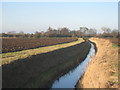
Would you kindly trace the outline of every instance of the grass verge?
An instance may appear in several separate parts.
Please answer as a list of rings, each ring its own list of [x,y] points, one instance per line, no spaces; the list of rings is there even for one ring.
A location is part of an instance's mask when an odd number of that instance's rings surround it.
[[[113,43],[112,46],[115,48],[120,48],[120,46],[118,45]]]

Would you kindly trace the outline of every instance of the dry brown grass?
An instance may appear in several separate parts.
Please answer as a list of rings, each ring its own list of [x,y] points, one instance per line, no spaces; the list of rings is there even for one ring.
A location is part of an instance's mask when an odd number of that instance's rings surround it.
[[[86,88],[117,88],[118,80],[118,47],[116,47],[116,48],[112,46],[112,44],[109,40],[97,38],[92,38],[90,39],[91,41],[96,43],[98,49],[96,54],[92,59],[92,60],[89,64],[85,73],[82,79],[80,80],[79,81],[79,87]]]

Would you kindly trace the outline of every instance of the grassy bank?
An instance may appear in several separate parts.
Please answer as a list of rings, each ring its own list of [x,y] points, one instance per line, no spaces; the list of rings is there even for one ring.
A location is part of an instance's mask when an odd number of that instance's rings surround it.
[[[4,53],[0,55],[2,55],[2,59],[0,60],[2,60],[2,64],[7,64],[15,60],[17,60],[27,58],[32,56],[33,55],[42,54],[40,53],[45,53],[59,49],[64,48],[75,45],[76,44],[80,43],[84,41],[82,38],[77,39],[79,40],[73,42],[61,44],[50,46],[37,48],[35,49],[24,50],[22,51],[16,52]]]
[[[20,88],[26,88],[24,87],[31,88],[48,88],[52,85],[53,81],[62,75],[66,73],[70,70],[77,66],[87,55],[89,51],[90,47],[90,44],[87,42],[82,42],[82,43],[74,45],[73,45],[69,47],[58,49],[53,51],[40,54],[34,55],[33,55],[30,57],[18,60],[14,60],[16,61],[9,63],[11,64],[3,64],[2,67],[2,73],[3,83],[3,88],[9,87]],[[80,42],[79,40],[78,42]]]

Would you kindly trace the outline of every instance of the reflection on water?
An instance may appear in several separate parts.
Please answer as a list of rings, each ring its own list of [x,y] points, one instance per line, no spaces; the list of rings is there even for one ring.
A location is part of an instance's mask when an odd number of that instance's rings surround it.
[[[89,63],[90,59],[95,53],[94,45],[92,44],[91,43],[91,47],[89,52],[85,60],[81,63],[73,70],[72,70],[63,76],[61,77],[53,83],[52,88],[74,88],[77,82],[84,72],[86,68],[88,63]]]

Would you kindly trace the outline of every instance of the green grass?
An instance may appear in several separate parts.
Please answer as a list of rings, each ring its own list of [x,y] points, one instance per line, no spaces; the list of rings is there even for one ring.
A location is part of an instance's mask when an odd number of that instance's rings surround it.
[[[73,42],[61,44],[51,46],[36,48],[36,49],[22,50],[24,51],[15,52],[5,53],[1,54],[2,56],[2,64],[7,64],[15,60],[27,58],[32,56],[33,55],[42,54],[40,53],[45,53],[59,49],[69,47],[82,42],[85,41],[81,38],[77,39],[79,40]]]
[[[120,46],[118,45],[113,43],[112,46],[115,48],[120,48]]]

